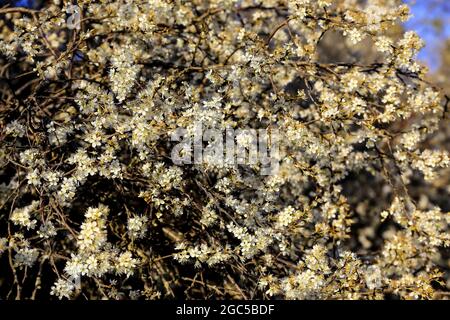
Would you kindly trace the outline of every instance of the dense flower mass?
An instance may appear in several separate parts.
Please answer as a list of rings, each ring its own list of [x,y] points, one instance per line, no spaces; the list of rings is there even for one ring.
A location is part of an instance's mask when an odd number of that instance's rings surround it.
[[[240,299],[424,299],[448,297],[449,257],[449,152],[432,142],[446,118],[447,102],[439,89],[424,78],[428,70],[415,59],[424,43],[414,31],[403,32],[400,24],[409,18],[409,7],[396,0],[205,0],[175,1],[78,0],[76,9],[70,0],[43,1],[39,10],[13,7],[0,8],[0,299],[157,299],[161,298]],[[199,122],[205,132],[239,132],[230,140],[243,148],[227,162],[214,161],[214,153],[205,152],[218,145],[216,140],[201,138],[178,149],[183,158],[203,147],[203,157],[189,163],[175,163],[171,157],[178,142],[172,138],[179,128],[195,135]],[[267,146],[274,146],[277,132],[277,152],[268,154],[277,170],[267,171],[262,159],[251,163],[240,161],[252,147],[252,130],[259,129],[272,133]]]

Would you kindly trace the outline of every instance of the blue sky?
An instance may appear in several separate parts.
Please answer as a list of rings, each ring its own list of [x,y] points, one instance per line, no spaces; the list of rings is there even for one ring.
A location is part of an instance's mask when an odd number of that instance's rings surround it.
[[[439,67],[440,59],[440,49],[443,40],[450,37],[450,0],[403,0],[410,5],[413,16],[405,25],[407,29],[416,31],[426,42],[426,47],[419,53],[419,59],[424,60],[432,71],[437,69]],[[441,19],[443,23],[443,27],[440,31],[433,27],[431,23],[435,19]]]
[[[15,5],[17,6],[28,7],[32,7],[33,1],[34,0],[20,0],[16,1]]]

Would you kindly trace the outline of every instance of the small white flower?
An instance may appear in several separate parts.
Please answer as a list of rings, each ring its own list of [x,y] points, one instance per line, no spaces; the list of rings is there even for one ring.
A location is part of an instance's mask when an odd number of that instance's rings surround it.
[[[56,296],[60,299],[64,298],[70,299],[72,294],[75,289],[75,285],[72,282],[59,278],[51,288],[51,290],[50,294]]]
[[[137,259],[133,258],[131,252],[127,251],[121,254],[120,254],[117,260],[116,268],[116,272],[119,274],[124,274],[128,276],[130,276],[134,273],[134,269],[136,268],[138,261]]]

